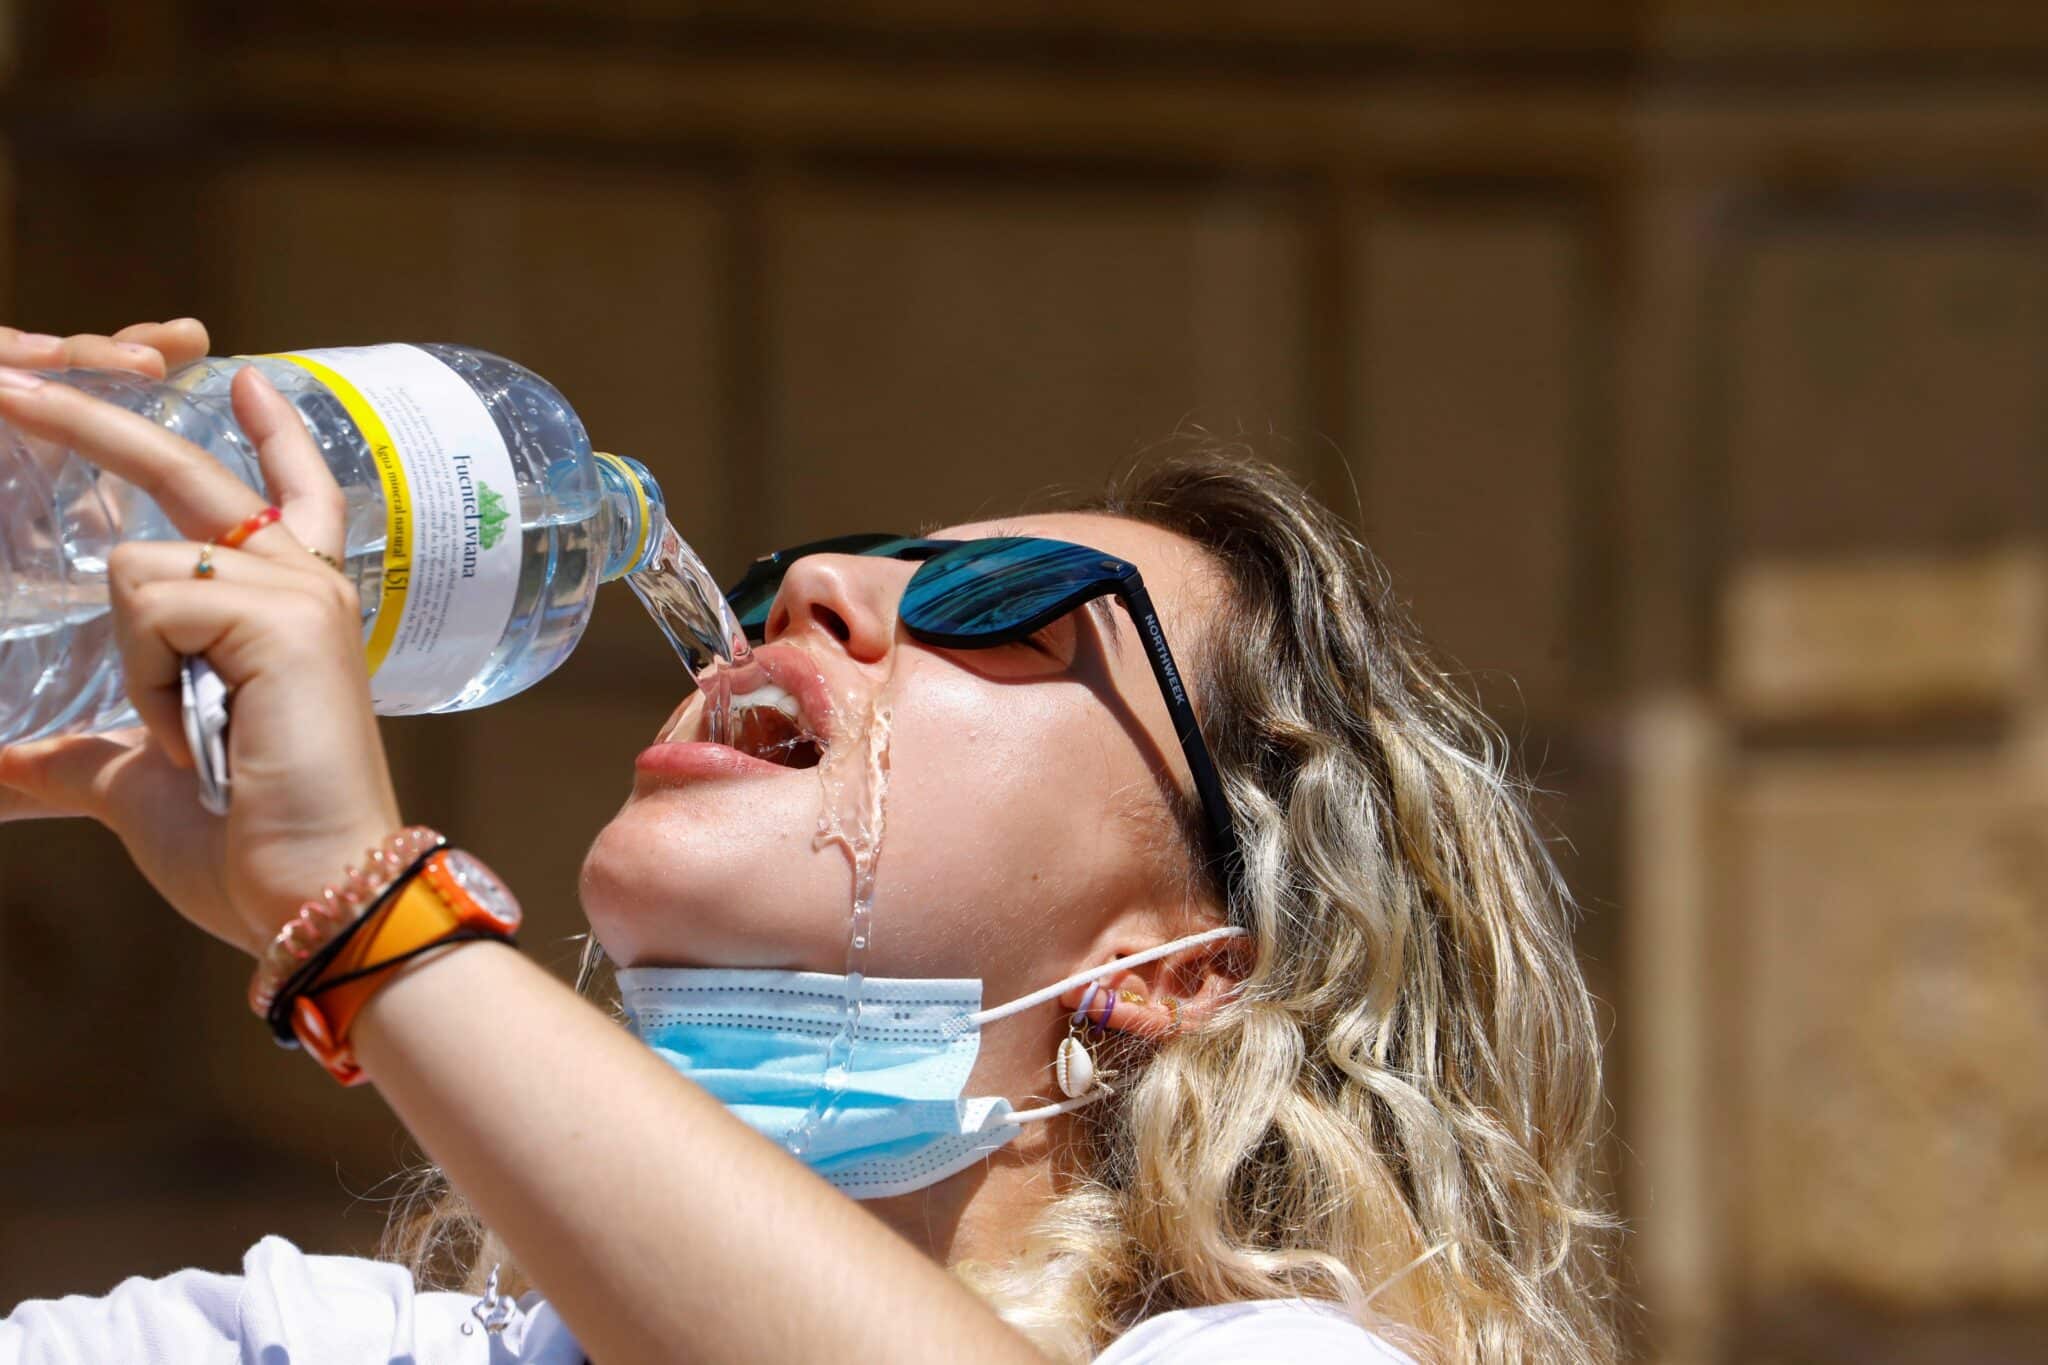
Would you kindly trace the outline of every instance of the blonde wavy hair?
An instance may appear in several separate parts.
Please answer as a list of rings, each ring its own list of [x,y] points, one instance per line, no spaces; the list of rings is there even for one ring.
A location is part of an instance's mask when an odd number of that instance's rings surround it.
[[[1593,1004],[1571,948],[1572,900],[1533,821],[1500,732],[1427,655],[1371,552],[1342,520],[1241,444],[1184,432],[1101,496],[1069,508],[1136,519],[1203,546],[1223,573],[1228,598],[1192,650],[1195,702],[1238,820],[1247,872],[1227,918],[1252,934],[1243,989],[1204,1026],[1161,1045],[1123,1043],[1119,1095],[1074,1116],[1054,1196],[1012,1264],[956,1266],[956,1273],[1055,1360],[1084,1362],[1144,1317],[1182,1307],[1301,1296],[1334,1302],[1423,1361],[1608,1363],[1620,1359],[1611,1253],[1616,1227],[1593,1178],[1605,1111]],[[446,1186],[427,1190],[391,1226],[386,1250],[427,1280],[481,1287],[481,1271],[504,1252]],[[1183,866],[1192,878],[1200,827],[1191,803],[1179,811]]]

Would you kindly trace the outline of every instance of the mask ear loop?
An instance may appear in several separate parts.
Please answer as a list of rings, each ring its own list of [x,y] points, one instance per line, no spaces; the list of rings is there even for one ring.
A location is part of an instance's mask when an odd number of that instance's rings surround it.
[[[1226,938],[1247,936],[1248,930],[1235,926],[1224,926],[1173,940],[1150,949],[1075,973],[1053,984],[1006,1003],[947,1021],[943,1028],[951,1037],[975,1029],[1052,1000],[1074,987],[1094,983],[1099,978],[1128,967],[1142,965],[1158,960],[1182,949]]]
[[[1248,931],[1235,926],[1226,926],[1183,937],[1084,971],[1012,1001],[946,1022],[945,1029],[952,1037],[1052,1000],[1078,984],[1089,988],[1070,1020],[1069,1037],[1062,1043],[1062,1071],[1073,1065],[1070,1047],[1089,1057],[1090,1078],[1099,1082],[1079,1096],[1037,1108],[1007,1113],[1005,1123],[1029,1123],[1072,1112],[1109,1096],[1114,1091],[1101,1081],[1115,1073],[1093,1073],[1093,1061],[1077,1034],[1084,1023],[1094,1024],[1087,1014],[1098,993],[1104,998],[1103,1017],[1106,1021],[1115,999],[1114,994],[1101,989],[1099,978],[1122,969],[1155,961],[1184,948],[1231,937],[1245,936]]]
[[[1080,1109],[1109,1096],[1113,1092],[1106,1086],[1098,1086],[1080,1097],[1032,1109],[1008,1112],[1002,1122],[1020,1124],[1043,1120]]]

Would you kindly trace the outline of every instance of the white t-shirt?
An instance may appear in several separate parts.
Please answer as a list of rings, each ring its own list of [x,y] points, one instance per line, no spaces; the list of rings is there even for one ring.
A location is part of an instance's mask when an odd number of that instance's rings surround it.
[[[1361,1326],[1333,1305],[1298,1298],[1241,1302],[1172,1311],[1142,1321],[1096,1357],[1095,1365],[1307,1365],[1415,1365],[1411,1358]]]
[[[381,1361],[410,1365],[580,1365],[584,1355],[558,1316],[536,1293],[518,1300],[502,1333],[487,1333],[472,1312],[479,1298],[465,1294],[416,1291],[406,1267],[355,1257],[306,1255],[281,1237],[266,1237],[246,1253],[240,1276],[187,1270],[159,1279],[130,1278],[103,1296],[22,1302],[0,1325],[0,1365],[373,1365]]]
[[[458,1293],[418,1292],[402,1266],[353,1257],[306,1255],[281,1237],[267,1237],[246,1253],[240,1276],[188,1270],[159,1279],[130,1278],[104,1296],[22,1302],[0,1324],[0,1365],[500,1365],[581,1365],[583,1354],[564,1323],[536,1293],[512,1303],[501,1332],[487,1333],[475,1314],[479,1299]],[[1410,1359],[1328,1306],[1297,1300],[1274,1300],[1180,1310],[1145,1320],[1096,1359],[1099,1365],[1414,1365]]]

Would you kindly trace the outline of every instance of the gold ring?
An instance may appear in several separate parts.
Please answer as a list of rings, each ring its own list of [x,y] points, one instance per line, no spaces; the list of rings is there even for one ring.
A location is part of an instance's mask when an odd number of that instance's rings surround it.
[[[195,578],[206,579],[214,576],[215,568],[211,560],[212,551],[214,547],[211,543],[204,543],[199,548],[198,559],[192,571]]]
[[[308,552],[336,571],[345,573],[343,566],[336,558],[316,547],[307,546]]]

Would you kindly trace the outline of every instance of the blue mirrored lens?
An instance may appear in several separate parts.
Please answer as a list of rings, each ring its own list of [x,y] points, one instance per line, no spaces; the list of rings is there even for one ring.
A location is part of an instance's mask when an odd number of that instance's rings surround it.
[[[906,590],[899,609],[903,623],[915,632],[942,637],[985,637],[1035,629],[1122,576],[1129,567],[1097,550],[1056,541],[1014,537],[975,541],[947,551],[921,566]]]

